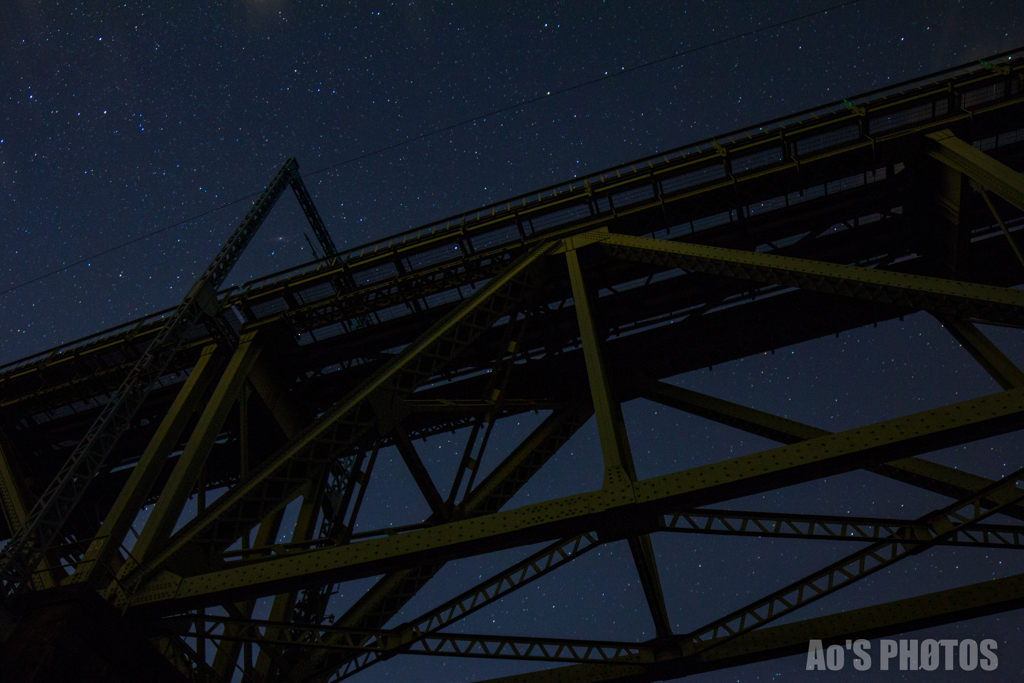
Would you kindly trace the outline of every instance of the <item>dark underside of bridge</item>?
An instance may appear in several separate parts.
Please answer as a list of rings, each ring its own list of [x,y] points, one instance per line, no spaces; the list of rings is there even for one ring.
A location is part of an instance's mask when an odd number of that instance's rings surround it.
[[[645,159],[417,229],[219,293],[219,313],[239,336],[232,344],[196,323],[39,565],[30,590],[9,605],[0,662],[7,680],[201,680],[318,681],[349,675],[401,653],[549,661],[559,668],[521,676],[525,680],[659,680],[806,651],[808,633],[837,640],[882,635],[1019,608],[1024,582],[1011,578],[780,626],[766,625],[810,601],[935,544],[1024,548],[1018,529],[983,521],[994,512],[1024,521],[1014,476],[992,481],[914,457],[1024,427],[1024,375],[974,325],[1023,326],[1024,264],[1009,239],[1024,221],[1024,54],[1014,53],[873,93]],[[918,312],[934,314],[1005,391],[966,402],[834,434],[674,386],[666,378]],[[666,530],[814,538],[845,524],[840,518],[726,514],[706,506],[859,468],[949,497],[950,506],[918,520],[860,520],[866,543],[836,567],[808,567],[804,588],[795,584],[690,633],[675,633],[670,626],[649,535]],[[15,532],[168,318],[163,312],[0,368],[0,540]],[[444,627],[597,545],[627,539],[658,637],[637,643],[454,634]],[[636,398],[651,400],[775,440],[780,448],[638,481],[620,406]],[[396,447],[432,512],[421,523],[384,534],[356,529],[356,518],[379,450]],[[505,505],[580,428],[598,431],[604,479],[602,489],[508,510]],[[481,585],[454,586],[453,601],[400,626],[384,627],[446,562],[539,542],[554,544]],[[459,429],[470,435],[454,479],[439,490],[416,451],[415,440]],[[520,445],[487,456],[498,463],[485,477],[475,472],[492,425],[536,410],[548,415]],[[323,619],[332,585],[381,574],[383,578],[332,624]],[[276,595],[268,620],[252,621],[254,599]],[[183,508],[198,497],[194,518],[175,530]],[[301,499],[298,517],[282,517],[286,504]],[[149,511],[136,535],[130,527],[144,507]],[[228,488],[208,504],[204,491]]]

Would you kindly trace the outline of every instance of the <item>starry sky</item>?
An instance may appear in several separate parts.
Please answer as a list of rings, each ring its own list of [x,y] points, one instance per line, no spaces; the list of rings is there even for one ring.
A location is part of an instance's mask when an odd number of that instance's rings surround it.
[[[342,249],[612,165],[1020,46],[1024,19],[1017,2],[906,0],[723,2],[396,2],[302,3],[274,0],[190,5],[39,2],[20,0],[0,5],[0,364],[177,304],[285,157],[295,156],[335,243]],[[678,384],[831,430],[848,428],[999,390],[932,318],[919,315],[676,378]],[[642,640],[654,634],[625,542],[604,547],[463,623],[465,631]],[[654,537],[672,621],[683,632],[773,589],[764,567],[793,580],[852,551],[852,545],[664,535]],[[637,400],[624,407],[639,476],[646,477],[767,448],[773,443]],[[983,549],[968,566],[940,548],[799,612],[800,618],[1021,571],[1019,558]],[[948,502],[937,496],[879,485],[878,477],[856,472],[836,482],[817,482],[729,505],[757,510],[914,517]],[[251,244],[229,280],[232,284],[311,260],[305,224],[294,200],[286,195]],[[516,505],[599,487],[596,434],[584,429],[514,501]],[[396,681],[409,674],[459,680],[530,670],[532,665],[411,657],[376,666],[365,678]],[[1001,672],[1023,670],[1018,614],[937,629],[938,637],[1000,637]],[[1010,435],[933,456],[990,477],[1015,469]],[[791,658],[708,675],[709,681],[802,679],[803,658]],[[526,555],[520,549],[448,566],[440,579],[469,583]],[[366,528],[421,521],[427,507],[366,506],[361,523]],[[461,446],[458,434],[417,445],[429,467],[443,472]],[[393,490],[413,487],[399,459],[387,456],[374,478]],[[540,422],[541,416],[500,426],[493,442],[509,446]],[[1008,330],[984,330],[1014,359],[1024,364],[1024,346]],[[424,590],[395,621],[414,616],[448,595]],[[335,605],[341,611],[370,581],[344,588]],[[796,552],[806,559],[799,568],[786,561]]]

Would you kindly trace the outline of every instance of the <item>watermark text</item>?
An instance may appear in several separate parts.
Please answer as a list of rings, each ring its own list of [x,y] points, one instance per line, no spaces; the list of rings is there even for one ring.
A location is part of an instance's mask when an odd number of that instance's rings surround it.
[[[986,639],[979,642],[973,639],[956,640],[950,639],[933,640],[902,639],[898,640],[880,639],[876,662],[871,653],[872,642],[865,640],[846,640],[845,647],[836,643],[824,648],[822,640],[810,640],[805,670],[834,671],[842,670],[847,662],[848,654],[854,668],[859,671],[867,671],[875,667],[879,670],[917,671],[954,670],[973,671],[979,668],[985,671],[994,671],[998,667],[997,644],[994,639]]]

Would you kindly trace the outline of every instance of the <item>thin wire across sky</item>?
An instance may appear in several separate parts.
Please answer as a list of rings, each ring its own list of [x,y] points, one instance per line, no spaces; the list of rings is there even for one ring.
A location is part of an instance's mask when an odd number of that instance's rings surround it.
[[[302,178],[310,178],[411,144],[495,116],[525,108],[536,103],[569,93],[715,47],[758,34],[782,28],[795,23],[857,4],[861,0],[850,0],[782,21],[763,26],[632,66],[605,74],[593,79],[527,99],[408,138],[303,174]],[[258,190],[208,210],[125,241],[116,245],[0,291],[0,295],[4,295],[137,243],[257,197],[262,190]]]

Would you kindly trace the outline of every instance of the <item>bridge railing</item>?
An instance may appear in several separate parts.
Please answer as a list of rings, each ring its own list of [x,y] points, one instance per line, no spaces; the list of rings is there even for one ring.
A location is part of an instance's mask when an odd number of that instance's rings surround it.
[[[386,237],[353,247],[336,255],[251,280],[243,287],[247,290],[256,289],[308,271],[323,264],[352,260],[384,250],[390,250],[434,235],[467,229],[484,220],[490,221],[502,214],[514,214],[544,201],[580,191],[653,169],[660,165],[695,155],[718,151],[722,147],[755,141],[785,130],[819,124],[867,105],[876,107],[890,100],[904,101],[908,96],[936,85],[989,73],[1012,62],[1012,58],[1024,59],[1024,47],[994,56],[975,64],[961,66],[866,93],[849,100],[842,100],[796,113],[748,128],[718,136],[550,186]],[[929,116],[914,113],[904,114],[905,120],[893,119],[894,113],[882,113],[872,119],[873,128],[866,133],[875,133],[946,114],[948,110],[941,110]],[[996,98],[995,93],[973,92],[963,94],[965,108]],[[841,134],[832,133],[837,144],[844,141]],[[991,86],[982,86],[979,90],[984,91]]]
[[[336,255],[264,276],[218,293],[227,307],[239,299],[259,299],[262,290],[339,266],[345,267],[357,285],[375,282],[397,274],[394,258],[405,258],[411,270],[453,260],[474,249],[487,249],[548,230],[625,210],[653,201],[656,192],[667,194],[692,191],[721,182],[729,176],[750,175],[793,158],[800,159],[850,146],[913,126],[947,118],[954,113],[1020,94],[1019,80],[1010,77],[1023,71],[1024,47],[969,65],[957,67],[812,109],[590,174],[348,249]],[[166,309],[0,366],[0,377],[18,373],[22,369],[116,340],[121,344],[154,329],[174,309]],[[715,214],[690,222],[705,227],[723,222]],[[270,314],[285,304],[264,301],[254,304]],[[306,303],[318,298],[311,286]],[[323,299],[333,293],[324,289]]]

